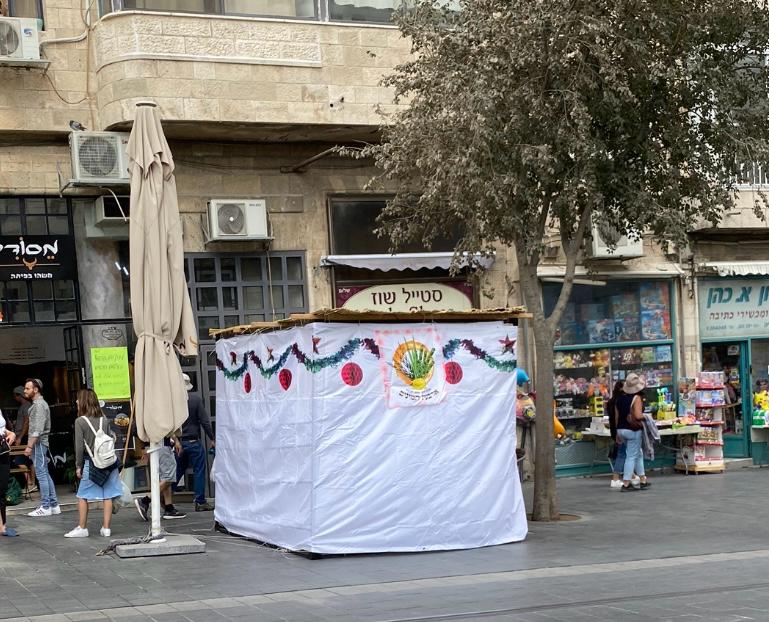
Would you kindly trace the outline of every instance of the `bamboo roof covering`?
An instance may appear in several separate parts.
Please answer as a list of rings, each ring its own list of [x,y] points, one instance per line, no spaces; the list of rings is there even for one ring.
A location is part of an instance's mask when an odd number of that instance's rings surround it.
[[[428,311],[394,312],[343,309],[322,309],[312,312],[291,314],[288,319],[271,322],[255,322],[250,324],[209,330],[209,336],[216,339],[233,337],[239,335],[271,331],[314,322],[348,322],[352,323],[409,322],[466,322],[489,321],[517,322],[518,320],[532,318],[522,306],[513,308],[477,309],[466,311]]]

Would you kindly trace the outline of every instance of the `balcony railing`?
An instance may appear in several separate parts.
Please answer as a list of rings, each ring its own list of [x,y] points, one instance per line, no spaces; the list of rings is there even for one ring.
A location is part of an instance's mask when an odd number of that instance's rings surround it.
[[[739,165],[735,177],[735,182],[738,187],[749,188],[756,188],[760,187],[765,188],[769,187],[769,170],[758,163],[752,162]]]
[[[403,0],[99,0],[101,14],[130,10],[139,10],[218,15],[262,17],[271,17],[322,21],[385,24],[390,23],[393,11],[403,4]]]

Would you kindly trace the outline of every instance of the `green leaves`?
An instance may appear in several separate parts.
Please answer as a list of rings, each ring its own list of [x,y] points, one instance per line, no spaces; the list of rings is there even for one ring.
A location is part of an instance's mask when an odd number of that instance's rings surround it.
[[[738,163],[753,161],[769,165],[769,72],[761,60],[769,45],[769,14],[764,2],[732,0],[547,1],[531,0],[464,0],[458,13],[449,11],[433,2],[422,0],[398,17],[400,29],[411,41],[415,57],[384,80],[409,107],[393,117],[383,131],[384,143],[368,148],[386,178],[398,182],[403,189],[382,216],[382,227],[396,244],[409,239],[429,240],[460,225],[465,234],[458,251],[475,251],[497,243],[514,244],[530,261],[537,261],[546,226],[557,225],[567,240],[573,238],[585,209],[623,233],[629,225],[667,239],[683,240],[688,224],[701,217],[715,222],[732,203]]]

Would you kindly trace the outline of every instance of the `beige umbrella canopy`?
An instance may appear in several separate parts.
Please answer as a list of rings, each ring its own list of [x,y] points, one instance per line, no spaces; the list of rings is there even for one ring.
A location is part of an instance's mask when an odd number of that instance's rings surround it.
[[[130,284],[133,325],[138,339],[135,354],[135,413],[137,432],[140,438],[156,444],[183,423],[188,416],[186,391],[183,384],[180,366],[174,346],[185,356],[196,356],[198,350],[197,335],[184,273],[182,227],[178,208],[173,159],[161,125],[157,108],[153,105],[139,105],[136,109],[136,116],[128,145],[131,179],[130,206]]]

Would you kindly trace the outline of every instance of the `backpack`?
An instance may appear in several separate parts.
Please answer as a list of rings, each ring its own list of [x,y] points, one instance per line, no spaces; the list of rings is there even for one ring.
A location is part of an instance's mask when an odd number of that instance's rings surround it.
[[[22,489],[15,477],[11,477],[7,489],[5,502],[7,506],[18,505],[22,500]]]
[[[102,430],[102,426],[104,417],[100,418],[99,430],[95,430],[90,421],[85,417],[86,422],[94,433],[95,437],[93,451],[86,443],[86,448],[95,467],[100,469],[104,469],[110,467],[117,461],[117,457],[115,449],[115,439]]]

